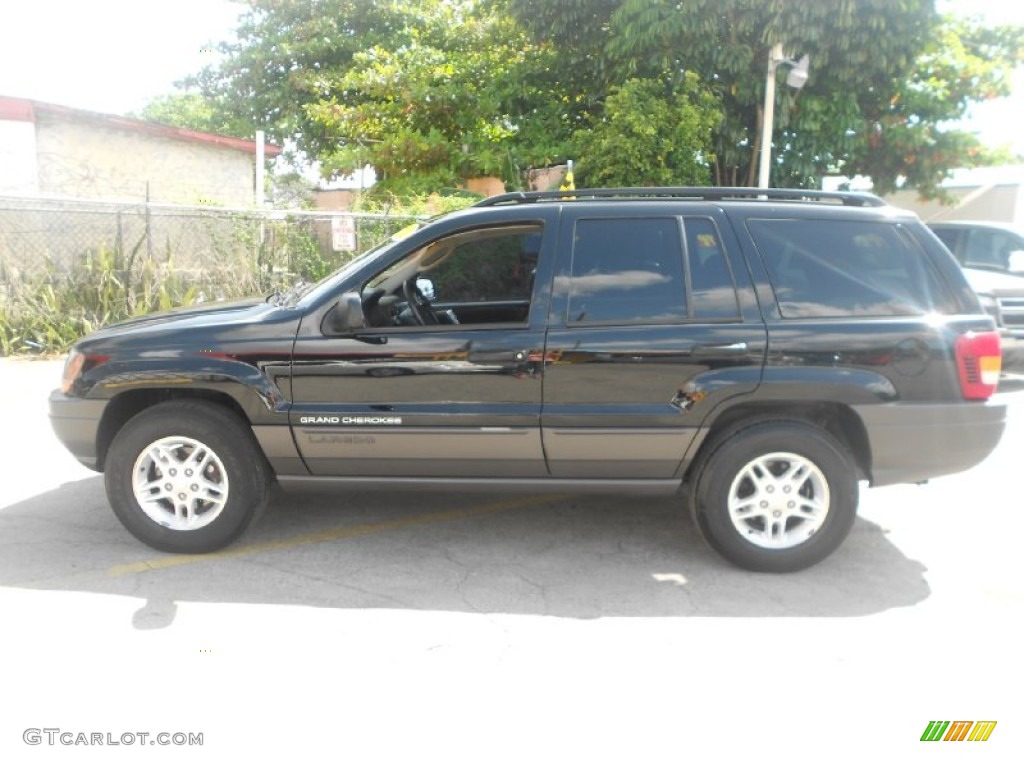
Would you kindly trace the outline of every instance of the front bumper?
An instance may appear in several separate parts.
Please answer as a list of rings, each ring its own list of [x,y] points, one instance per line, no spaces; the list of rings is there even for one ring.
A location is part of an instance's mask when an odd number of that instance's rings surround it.
[[[90,469],[100,471],[98,456],[98,433],[103,414],[109,401],[105,400],[92,400],[66,396],[58,390],[54,390],[49,396],[49,415],[52,428],[60,441],[81,463]]]
[[[867,431],[871,454],[871,485],[882,485],[906,482],[919,482],[935,477],[967,470],[983,461],[997,446],[1005,427],[1007,407],[1001,404],[976,403],[913,404],[891,403],[882,405],[854,406]]]
[[[1000,337],[1002,352],[1002,370],[1007,373],[1020,374],[1024,373],[1024,330],[1011,330],[1002,328]]]

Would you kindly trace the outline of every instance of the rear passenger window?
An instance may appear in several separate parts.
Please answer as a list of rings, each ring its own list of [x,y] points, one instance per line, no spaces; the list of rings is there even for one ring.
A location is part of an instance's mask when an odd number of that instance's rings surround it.
[[[789,318],[857,316],[908,316],[957,311],[956,305],[928,257],[897,223],[804,219],[750,219],[747,227],[765,263],[783,316]]]
[[[683,274],[683,254],[680,225],[677,218],[580,219],[576,224],[569,293],[569,325],[653,324],[684,321],[687,315]]]

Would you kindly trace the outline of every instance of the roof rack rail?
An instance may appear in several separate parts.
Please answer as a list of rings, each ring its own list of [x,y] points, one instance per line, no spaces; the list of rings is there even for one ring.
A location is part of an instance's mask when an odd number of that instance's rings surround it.
[[[615,199],[661,198],[706,201],[739,200],[763,200],[801,202],[827,202],[860,207],[882,207],[888,204],[880,198],[869,193],[837,192],[811,190],[740,187],[638,187],[634,188],[615,188],[560,190],[541,192],[513,192],[489,197],[474,204],[473,207],[486,207],[537,202],[546,202]]]

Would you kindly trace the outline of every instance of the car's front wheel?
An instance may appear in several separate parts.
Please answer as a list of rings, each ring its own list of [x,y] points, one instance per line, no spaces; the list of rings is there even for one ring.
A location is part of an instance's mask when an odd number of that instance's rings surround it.
[[[744,568],[757,571],[787,572],[803,569],[824,559],[844,541],[855,519],[858,493],[856,469],[845,448],[828,433],[802,422],[772,421],[748,426],[713,447],[696,478],[694,517],[703,536],[723,557]]]
[[[224,547],[241,535],[266,504],[270,473],[247,425],[229,410],[207,402],[175,399],[152,407],[131,418],[118,432],[109,449],[105,464],[105,482],[109,502],[122,524],[141,541],[156,549],[180,553],[204,553]]]

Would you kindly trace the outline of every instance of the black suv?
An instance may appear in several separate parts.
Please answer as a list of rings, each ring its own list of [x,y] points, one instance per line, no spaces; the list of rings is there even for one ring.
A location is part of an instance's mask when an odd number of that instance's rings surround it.
[[[210,552],[236,539],[265,504],[272,479],[285,488],[444,488],[684,494],[701,533],[722,556],[749,570],[792,571],[816,563],[841,545],[855,518],[860,479],[876,485],[917,481],[970,468],[992,452],[1004,428],[1005,406],[988,403],[1000,374],[999,336],[950,253],[917,218],[868,195],[777,190],[660,188],[507,194],[434,221],[369,253],[314,286],[263,299],[196,307],[121,323],[83,338],[69,354],[62,387],[50,397],[53,429],[81,463],[104,472],[109,502],[124,525],[145,544],[173,552]]]

